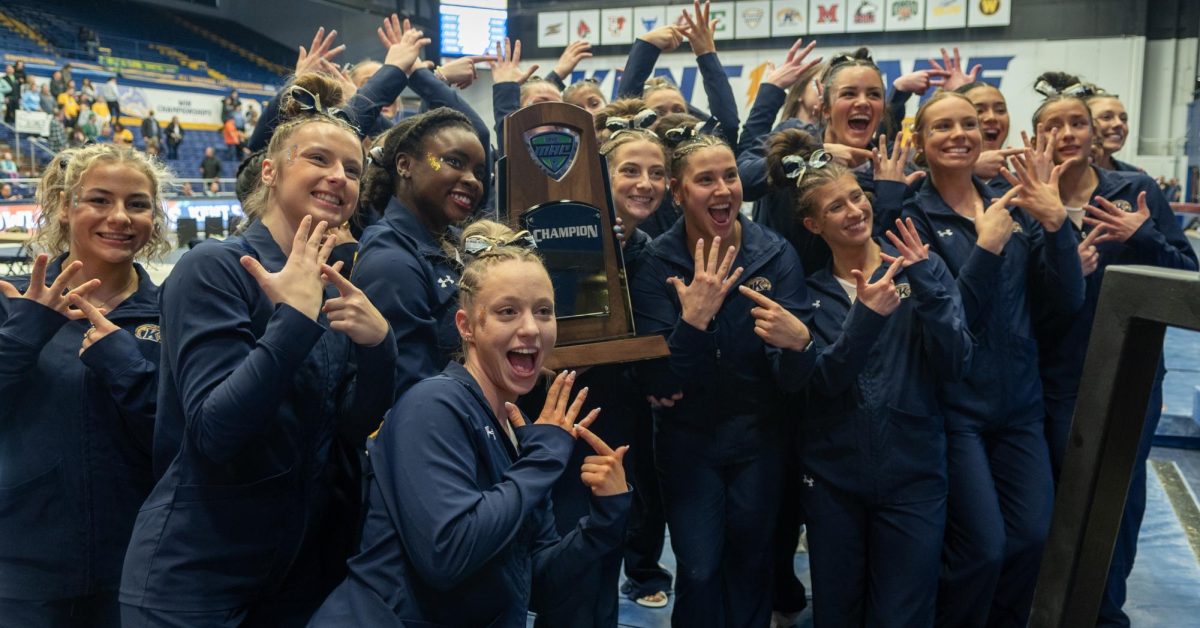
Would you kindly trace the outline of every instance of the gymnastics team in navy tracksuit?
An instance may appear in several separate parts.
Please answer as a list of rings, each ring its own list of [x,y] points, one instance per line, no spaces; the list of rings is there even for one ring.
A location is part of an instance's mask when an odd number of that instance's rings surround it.
[[[969,365],[974,343],[967,329],[954,279],[937,254],[927,254],[907,224],[896,228],[897,243],[872,240],[872,206],[849,169],[835,163],[808,162],[822,145],[811,136],[795,129],[771,137],[768,156],[773,183],[794,187],[803,224],[830,244],[832,262],[808,277],[810,304],[805,318],[818,352],[800,425],[797,452],[813,579],[814,619],[819,625],[842,626],[865,625],[926,626],[933,625],[948,489],[945,436],[938,393],[941,382],[960,380]],[[856,279],[844,275],[855,268],[862,269]]]
[[[1086,277],[1086,299],[1075,316],[1045,316],[1041,322],[1040,370],[1045,393],[1046,431],[1056,478],[1061,468],[1105,267],[1114,264],[1139,264],[1196,271],[1198,259],[1156,183],[1142,172],[1123,170],[1109,171],[1080,160],[1066,163],[1060,193],[1064,204],[1078,208],[1085,204],[1093,207],[1073,210],[1068,226],[1092,246],[1079,255],[1090,257],[1093,267]],[[1128,626],[1130,621],[1121,609],[1126,599],[1125,583],[1133,567],[1138,534],[1145,508],[1146,492],[1146,461],[1161,414],[1164,365],[1161,358],[1146,411],[1144,428],[1100,610],[1099,625]],[[1077,97],[1058,94],[1049,96],[1034,114],[1034,124],[1060,132],[1060,145],[1055,152],[1055,161],[1063,164],[1078,154],[1080,147],[1091,147],[1097,130],[1092,114],[1115,99],[1104,95]],[[1076,77],[1048,72],[1042,76],[1051,86],[1061,89],[1079,82]],[[1105,150],[1120,149],[1105,142]]]
[[[393,327],[399,356],[395,386],[396,397],[416,381],[438,374],[462,347],[454,324],[461,264],[443,243],[457,241],[457,230],[451,226],[469,218],[482,199],[487,173],[487,155],[466,116],[444,107],[404,120],[377,140],[364,184],[364,204],[382,209],[383,220],[363,232],[353,279]]]
[[[972,175],[982,142],[974,105],[961,94],[941,91],[921,106],[914,125],[915,140],[930,164],[930,174],[905,206],[904,214],[913,218],[922,237],[943,259],[957,279],[967,320],[978,344],[966,380],[944,386],[942,398],[946,419],[950,487],[944,571],[937,605],[940,625],[981,625],[984,621],[1023,624],[1028,612],[1053,505],[1053,487],[1044,429],[1044,410],[1033,321],[1035,306],[1071,316],[1082,305],[1084,288],[1074,231],[1061,225],[1067,216],[1052,187],[1030,174],[1003,199],[995,199],[994,190]],[[943,194],[956,194],[958,206],[949,206]],[[1020,210],[1006,210],[1014,198],[1023,202]]]
[[[246,207],[252,219],[244,233],[221,242],[206,241],[180,260],[162,290],[163,352],[155,442],[155,466],[166,470],[139,512],[125,560],[120,595],[124,625],[301,626],[335,585],[344,556],[327,554],[325,534],[340,518],[357,514],[329,511],[332,441],[361,442],[375,427],[391,402],[396,351],[390,328],[360,292],[329,267],[319,266],[332,248],[332,238],[322,243],[325,221],[342,223],[353,213],[364,158],[356,133],[341,121],[326,114],[299,112],[284,98],[285,121],[276,129],[264,161],[264,182]],[[336,87],[327,79],[306,74],[295,81],[329,102],[337,99]]]
[[[583,392],[566,408],[575,373],[558,375],[549,391],[546,404],[536,424],[526,426],[514,401],[533,387],[556,338],[551,281],[535,253],[510,244],[514,234],[503,226],[485,221],[472,225],[462,234],[465,245],[478,238],[486,244],[465,267],[460,286],[462,301],[455,318],[464,339],[465,364],[450,363],[442,374],[422,380],[403,394],[368,447],[373,473],[361,552],[350,561],[351,576],[327,599],[310,626],[492,626],[514,628],[526,625],[528,610],[551,611],[565,600],[591,563],[620,545],[630,500],[619,454],[582,428],[577,428],[602,457],[585,458],[580,479],[592,489],[591,512],[569,534],[558,536],[547,496],[564,469],[573,445],[572,426],[587,393]],[[600,411],[594,409],[579,424],[588,425]],[[528,349],[526,360],[513,352]]]
[[[727,292],[733,283],[745,284],[794,314],[808,301],[799,260],[785,240],[740,215],[741,191],[732,149],[714,136],[702,135],[674,149],[671,191],[685,216],[648,246],[631,290],[638,332],[666,336],[671,356],[639,367],[639,380],[661,406],[655,409],[655,453],[673,548],[678,562],[673,625],[766,625],[771,615],[772,538],[788,427],[791,420],[780,391],[797,387],[812,364],[813,352],[770,347],[754,332],[751,298]],[[717,235],[726,259],[717,266]],[[735,253],[723,250],[727,243],[741,238]],[[703,239],[703,253],[688,244]]]
[[[157,288],[135,259],[161,254],[165,247],[161,190],[165,174],[142,154],[110,144],[63,152],[49,165],[40,185],[40,238],[47,251],[64,251],[51,260],[44,253],[34,261],[32,275],[0,284],[0,395],[5,401],[0,412],[0,626],[41,627],[72,625],[115,627],[121,625],[116,593],[124,552],[137,510],[152,486],[151,451],[159,351]],[[112,234],[132,236],[128,242],[114,242]]]

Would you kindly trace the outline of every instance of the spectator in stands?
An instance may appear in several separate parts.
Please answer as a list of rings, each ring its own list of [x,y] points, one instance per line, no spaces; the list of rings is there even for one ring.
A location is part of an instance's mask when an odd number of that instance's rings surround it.
[[[117,81],[117,77],[114,75],[107,80],[98,90],[98,94],[105,102],[108,108],[110,115],[110,121],[116,123],[120,118],[120,96]]]
[[[4,121],[9,124],[13,123],[15,119],[15,112],[19,105],[20,84],[16,77],[14,69],[11,65],[6,65],[4,77],[0,77],[0,96],[3,100],[4,114]]]
[[[79,100],[81,104],[86,104],[91,105],[96,99],[96,89],[91,80],[87,77],[83,78],[79,92]]]
[[[83,132],[88,142],[94,141],[99,136],[100,132],[101,122],[98,115],[92,110],[89,104],[85,102],[81,106],[79,116],[75,127]]]
[[[179,120],[178,116],[173,116],[165,131],[165,137],[168,151],[167,158],[171,160],[178,159],[178,152],[184,136],[184,131]]]
[[[221,119],[222,123],[233,118],[234,111],[236,107],[232,96],[228,95],[222,99],[222,104]]]
[[[42,84],[39,95],[39,105],[41,110],[50,115],[53,115],[57,106],[48,84]]]
[[[70,148],[78,148],[86,145],[89,141],[85,133],[80,128],[73,128],[68,137],[68,144]]]
[[[18,178],[19,175],[17,166],[14,160],[11,152],[5,151],[0,159],[0,175],[13,179]]]
[[[216,156],[214,147],[208,146],[205,150],[203,159],[200,165],[201,178],[210,179],[219,177],[221,173],[221,162]]]
[[[40,96],[38,87],[33,76],[28,76],[23,84],[21,88],[21,110],[30,111],[36,112],[41,110]]]
[[[80,106],[73,93],[68,89],[57,96],[57,105],[62,108],[65,117],[64,124],[68,127],[74,127],[80,111]]]
[[[52,95],[56,99],[60,93],[67,91],[67,85],[63,77],[63,72],[60,70],[54,72],[49,83],[49,88]]]
[[[141,125],[141,132],[144,142],[145,149],[148,151],[152,145],[155,149],[157,155],[157,151],[163,131],[155,117],[155,110],[150,110],[145,118],[143,118]]]
[[[89,141],[88,137],[80,128],[76,127],[71,131],[68,142],[70,148],[78,148],[86,145]]]
[[[234,107],[232,119],[236,128],[239,132],[244,132],[246,124],[246,118],[243,107],[239,105]]]
[[[1178,178],[1172,177],[1168,182],[1165,189],[1164,194],[1169,202],[1179,202],[1181,199],[1181,187]]]
[[[97,55],[100,47],[100,41],[98,36],[95,32],[88,28],[81,26],[78,33],[77,37],[81,48],[86,51],[89,56],[93,57]]]
[[[16,191],[10,183],[3,183],[0,187],[0,200],[8,201],[11,200],[22,200],[22,196]]]
[[[161,152],[157,144],[149,145],[143,150],[147,155],[156,158],[160,158]]]
[[[134,140],[132,132],[119,122],[114,122],[112,128],[112,142],[115,144],[132,147]]]
[[[228,159],[233,160],[239,160],[239,148],[241,141],[233,118],[229,118],[224,121],[223,132],[223,138],[228,150]]]
[[[74,84],[72,74],[72,67],[70,63],[65,63],[60,70],[62,77],[64,83],[67,91],[74,91]]]
[[[27,76],[24,61],[16,61],[13,65],[15,75],[19,83],[23,83],[27,80]]]
[[[252,137],[254,129],[257,125],[259,117],[258,111],[252,106],[246,106],[245,124],[243,129],[243,133],[246,138]]]
[[[56,106],[54,112],[49,128],[48,142],[52,151],[57,153],[67,148],[66,120],[63,108],[60,106]]]
[[[184,182],[181,187],[178,195],[184,197],[192,197],[195,195],[190,183]]]
[[[221,184],[219,179],[212,179],[207,185],[204,194],[207,197],[215,197],[221,195]]]

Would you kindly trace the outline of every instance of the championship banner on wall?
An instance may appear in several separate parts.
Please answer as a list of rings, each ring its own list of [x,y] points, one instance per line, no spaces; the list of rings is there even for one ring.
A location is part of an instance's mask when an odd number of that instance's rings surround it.
[[[771,27],[770,12],[772,3],[768,0],[753,0],[736,3],[736,14],[735,35],[737,39],[765,38],[770,36]]]
[[[652,6],[650,7],[635,7],[633,10],[634,29],[635,37],[643,35],[667,23],[667,14],[665,6]]]
[[[808,32],[812,34],[833,33],[841,33],[846,31],[846,3],[840,0],[810,0],[809,9]]]
[[[586,40],[595,44],[600,41],[600,10],[585,10],[569,12],[568,27],[568,37],[570,41]],[[554,67],[553,63],[546,67]]]
[[[925,19],[924,2],[920,0],[887,0],[887,8],[885,20],[887,31],[897,31],[920,30],[924,29]]]
[[[1011,23],[1011,0],[746,0],[737,2],[711,2],[710,19],[720,19],[715,34],[715,40],[748,39],[828,33],[928,30],[955,28],[1006,26]],[[596,11],[546,12],[538,13],[538,40],[540,48],[565,47],[568,41],[583,39],[604,44],[628,44],[620,18],[631,14],[629,36],[636,37],[667,23],[681,23],[680,17],[683,10],[692,11],[688,5],[654,5]]]
[[[879,32],[884,30],[885,14],[882,0],[849,0],[847,7],[848,15],[846,28],[848,32]]]
[[[926,0],[925,30],[957,28],[964,28],[967,24],[967,0]]]
[[[565,47],[570,43],[568,20],[569,16],[567,11],[547,12],[538,14],[538,48]]]
[[[979,79],[996,86],[1007,95],[1012,127],[1009,143],[1019,142],[1019,131],[1027,126],[1034,110],[1042,98],[1031,89],[1037,76],[1048,69],[1070,72],[1121,95],[1131,119],[1139,120],[1142,85],[1141,81],[1146,39],[1138,37],[1050,40],[986,41],[973,42],[962,48],[964,65],[969,68],[977,64],[983,66]],[[749,111],[768,63],[781,64],[787,49],[773,51],[720,51],[721,60],[742,112]],[[938,47],[954,45],[946,43],[871,46],[870,50],[888,85],[901,74],[929,68],[928,58],[938,54]],[[694,56],[687,52],[662,55],[653,74],[666,77],[680,87],[686,100],[703,111],[709,109]],[[595,77],[607,98],[613,99],[619,79],[618,71],[627,61],[626,56],[604,56],[584,60],[567,82]],[[828,59],[855,46],[832,48],[819,46],[812,54]],[[914,114],[921,99],[913,97],[907,104],[908,115]],[[527,62],[552,67],[555,59],[532,59]],[[490,111],[490,90],[486,104],[476,107],[478,111]]]
[[[808,3],[804,0],[772,0],[771,17],[772,22],[771,33],[772,37],[787,36],[798,36],[807,34],[807,19]]]
[[[632,9],[625,8],[623,9],[605,9],[601,11],[600,22],[602,27],[600,41],[601,45],[620,44],[632,44],[634,38],[632,21],[633,15]]]

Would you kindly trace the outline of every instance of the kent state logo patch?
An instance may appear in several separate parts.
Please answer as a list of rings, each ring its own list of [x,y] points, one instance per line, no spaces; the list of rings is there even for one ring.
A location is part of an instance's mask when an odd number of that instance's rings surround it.
[[[907,282],[902,283],[898,283],[894,284],[897,291],[898,295],[901,299],[905,299],[911,297],[911,285]]]
[[[1012,226],[1012,233],[1024,233],[1023,228],[1020,223],[1014,222]]]
[[[1134,212],[1134,208],[1130,202],[1122,199],[1118,199],[1111,202],[1115,207],[1124,212],[1130,213]]]
[[[749,279],[744,285],[758,293],[764,293],[770,291],[772,288],[772,283],[765,277],[760,276]]]
[[[161,341],[160,327],[155,324],[144,324],[137,327],[134,332],[134,335],[136,339],[160,343]]]

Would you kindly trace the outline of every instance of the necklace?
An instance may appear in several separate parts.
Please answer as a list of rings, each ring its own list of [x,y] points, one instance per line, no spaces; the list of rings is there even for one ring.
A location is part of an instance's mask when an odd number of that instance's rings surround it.
[[[138,278],[136,271],[133,271],[129,280],[117,291],[111,294],[105,299],[99,302],[89,299],[93,306],[99,309],[109,309],[110,312],[114,301],[118,303],[125,297],[128,296],[129,289],[135,284]]]

